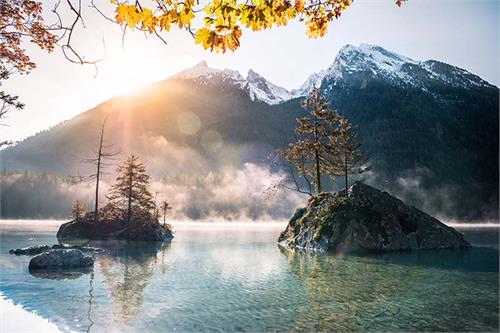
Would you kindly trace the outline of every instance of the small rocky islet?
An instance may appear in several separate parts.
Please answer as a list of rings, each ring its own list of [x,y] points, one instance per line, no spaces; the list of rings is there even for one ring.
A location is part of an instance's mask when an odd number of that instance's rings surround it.
[[[169,241],[173,239],[173,232],[171,227],[167,224],[161,224],[157,219],[143,218],[133,218],[129,223],[126,218],[121,216],[103,217],[99,217],[99,219],[95,219],[93,214],[87,213],[83,218],[65,223],[61,225],[57,233],[58,240],[63,241],[69,239],[109,240],[149,241]]]
[[[322,193],[311,198],[306,207],[298,209],[290,220],[285,230],[279,235],[278,244],[284,248],[317,251],[321,252],[332,251],[363,251],[378,252],[412,250],[456,248],[466,248],[470,246],[461,233],[414,207],[407,205],[396,197],[360,182],[356,182],[348,190],[346,194],[346,190],[334,193]]]
[[[113,217],[95,219],[93,214],[87,213],[81,218],[62,224],[57,233],[57,238],[61,244],[47,245],[37,245],[30,247],[18,249],[11,249],[8,253],[16,255],[24,255],[33,256],[29,263],[29,272],[43,270],[79,269],[90,268],[93,266],[94,262],[92,255],[105,251],[99,248],[77,245],[67,245],[62,243],[66,241],[87,240],[87,243],[92,240],[115,240],[138,241],[153,241],[158,242],[169,241],[174,238],[171,226],[167,224],[161,224],[155,219],[143,219],[135,218],[130,221],[122,217],[113,216]]]
[[[389,251],[466,248],[471,246],[458,231],[416,208],[408,205],[386,192],[381,191],[358,181],[346,191],[331,193],[324,193],[311,197],[306,207],[297,209],[283,232],[279,235],[278,244],[284,248],[316,251],[320,252],[335,251],[370,251],[382,252]],[[82,218],[62,224],[57,233],[57,237],[60,242],[77,239],[96,240],[161,241],[169,241],[173,239],[173,233],[169,224],[161,224],[156,220],[127,219],[118,217],[94,219],[93,214],[86,214]],[[48,269],[87,268],[93,266],[94,261],[90,254],[101,253],[102,249],[77,245],[54,244],[56,245],[41,245],[20,249],[9,250],[9,254],[33,256],[29,264],[29,270]]]

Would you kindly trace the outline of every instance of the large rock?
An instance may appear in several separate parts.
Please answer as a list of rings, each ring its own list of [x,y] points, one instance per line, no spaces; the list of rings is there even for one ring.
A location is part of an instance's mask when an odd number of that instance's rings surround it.
[[[35,256],[30,260],[29,265],[29,270],[40,269],[58,269],[62,268],[66,269],[73,268],[80,268],[92,266],[94,262],[92,256],[86,255],[81,251],[76,249],[54,249],[42,253]]]
[[[108,240],[106,239],[129,240],[152,241],[167,241],[173,239],[173,233],[169,226],[161,224],[157,221],[152,221],[132,220],[128,229],[127,226],[127,220],[118,218],[110,219],[100,219],[96,221],[90,217],[79,221],[71,221],[61,225],[57,233],[58,240],[77,239]]]
[[[407,205],[395,197],[362,183],[355,183],[349,189],[347,198],[344,191],[336,193],[322,193],[310,200],[307,207],[298,209],[289,222],[288,226],[280,235],[278,241],[281,246],[308,250],[325,251],[351,250],[387,251],[433,249],[470,247],[470,245],[459,232],[427,214],[411,206]]]

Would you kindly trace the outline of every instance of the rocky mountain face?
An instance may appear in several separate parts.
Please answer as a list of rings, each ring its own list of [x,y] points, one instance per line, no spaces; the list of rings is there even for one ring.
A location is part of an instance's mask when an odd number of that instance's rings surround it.
[[[142,93],[127,97],[117,97],[1,152],[2,168],[9,170],[25,170],[63,175],[85,174],[87,167],[79,161],[88,155],[97,139],[97,131],[104,117],[109,114],[106,134],[110,142],[117,142],[122,152],[138,154],[146,163],[149,171],[158,176],[174,172],[193,173],[217,170],[227,165],[240,166],[247,162],[269,166],[268,154],[286,145],[292,137],[296,118],[304,115],[299,102],[313,86],[320,87],[321,93],[329,99],[331,106],[359,127],[359,138],[363,149],[370,157],[371,171],[362,177],[365,181],[383,188],[403,198],[407,202],[434,214],[444,214],[465,219],[494,217],[498,216],[499,89],[463,69],[433,60],[416,61],[376,46],[363,44],[358,47],[348,45],[342,48],[329,68],[311,75],[301,87],[289,92],[250,70],[246,78],[236,71],[211,68],[203,62],[164,81],[153,84]],[[6,190],[4,185],[2,203],[6,207]]]
[[[330,193],[323,193],[311,199],[306,207],[297,210],[286,228],[279,237],[278,242],[282,247],[319,251],[354,251],[358,250],[377,251],[391,251],[433,249],[454,248],[463,248],[471,246],[460,233],[427,214],[415,208],[404,203],[386,192],[382,192],[370,186],[360,183],[356,183],[349,188],[347,196],[344,192]]]

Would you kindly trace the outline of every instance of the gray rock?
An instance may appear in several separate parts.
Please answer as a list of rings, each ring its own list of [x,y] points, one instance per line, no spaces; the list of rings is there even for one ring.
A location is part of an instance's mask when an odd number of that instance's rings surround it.
[[[83,252],[87,252],[98,253],[105,251],[103,249],[92,247],[88,247],[77,245],[73,245],[55,244],[51,246],[47,245],[37,245],[30,247],[9,250],[9,254],[22,255],[36,255],[47,251],[53,249],[77,249]]]
[[[84,254],[81,250],[75,249],[53,249],[37,255],[32,258],[29,263],[29,269],[46,269],[69,268],[77,268],[88,267],[93,265],[94,261],[92,257]]]
[[[13,249],[9,250],[10,255],[11,254],[20,255],[35,255],[50,250],[52,247],[48,245],[35,245],[35,246],[17,249]]]
[[[307,207],[298,209],[289,222],[288,226],[280,235],[278,241],[282,247],[321,251],[352,250],[385,251],[454,248],[462,248],[470,246],[461,233],[414,207],[407,205],[395,197],[362,183],[356,183],[349,188],[347,198],[344,191],[336,193],[322,193],[310,200]]]

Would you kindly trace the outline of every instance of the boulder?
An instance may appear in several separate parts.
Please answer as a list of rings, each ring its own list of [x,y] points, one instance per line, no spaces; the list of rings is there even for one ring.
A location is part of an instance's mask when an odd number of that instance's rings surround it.
[[[75,249],[53,249],[37,255],[32,258],[29,263],[29,270],[38,269],[54,269],[63,268],[67,269],[72,268],[79,268],[93,266],[94,261],[92,257],[83,253],[82,251]]]
[[[51,246],[47,245],[37,245],[30,247],[9,250],[9,254],[22,255],[36,255],[47,251],[53,249],[77,249],[83,252],[88,252],[97,253],[105,251],[99,248],[82,246],[78,245],[73,245],[55,244]]]
[[[345,191],[334,193],[322,193],[310,199],[307,207],[298,209],[290,220],[288,226],[279,236],[278,243],[285,248],[293,248],[318,251],[325,251],[360,250],[381,252],[388,251],[435,249],[452,248],[464,248],[470,246],[461,233],[414,207],[407,205],[397,198],[363,183],[358,182],[350,187],[346,196]]]
[[[173,239],[173,234],[171,228],[167,225],[160,224],[158,221],[145,221],[138,219],[132,220],[128,229],[127,226],[127,221],[121,218],[105,219],[100,219],[96,221],[92,218],[88,218],[77,221],[71,221],[61,225],[57,233],[57,237],[60,241],[72,239],[110,240],[108,239],[121,240],[152,241],[167,241]]]

